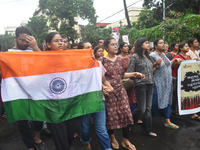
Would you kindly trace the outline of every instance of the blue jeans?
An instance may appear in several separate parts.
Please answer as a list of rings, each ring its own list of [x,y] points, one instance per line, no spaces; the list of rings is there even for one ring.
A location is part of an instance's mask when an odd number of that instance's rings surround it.
[[[92,116],[94,124],[95,130],[98,136],[102,150],[112,150],[111,147],[108,132],[107,134],[106,121],[105,104],[103,101],[103,110],[100,112],[98,112],[90,114],[85,115],[80,117],[81,129],[81,140],[83,144],[89,144],[91,139],[90,136],[90,120],[91,116]]]

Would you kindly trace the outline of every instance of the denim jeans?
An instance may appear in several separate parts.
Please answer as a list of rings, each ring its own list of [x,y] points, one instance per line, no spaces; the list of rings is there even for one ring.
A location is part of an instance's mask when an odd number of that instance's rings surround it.
[[[140,85],[135,87],[135,92],[137,100],[137,107],[135,111],[133,113],[133,119],[135,123],[142,117],[143,118],[143,122],[142,126],[143,132],[147,134],[147,133],[151,132],[152,126],[152,121],[151,108],[152,104],[153,90],[153,84],[148,84],[144,85]]]
[[[89,144],[91,139],[90,136],[90,120],[91,116],[92,116],[94,124],[95,130],[98,136],[102,150],[112,150],[111,147],[108,132],[107,134],[106,121],[105,104],[103,101],[103,110],[100,112],[98,112],[90,114],[85,115],[80,117],[81,129],[81,140],[83,144]]]

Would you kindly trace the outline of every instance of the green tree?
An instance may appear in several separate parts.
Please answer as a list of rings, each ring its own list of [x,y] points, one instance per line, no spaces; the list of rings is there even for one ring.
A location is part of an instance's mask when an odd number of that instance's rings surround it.
[[[120,36],[121,39],[122,37],[122,35],[128,35],[129,33],[130,28],[129,30],[128,27],[129,26],[122,26],[123,27],[120,27],[119,31],[120,33],[121,38]]]
[[[137,22],[134,23],[134,27],[137,29],[141,30],[147,28],[153,27],[159,25],[160,21],[159,23],[154,17],[154,11],[153,11],[149,9],[146,8],[140,12],[139,17],[137,21]]]
[[[187,41],[190,38],[194,37],[198,39],[200,39],[200,15],[192,14],[187,13],[185,14],[181,12],[170,11],[169,13],[170,17],[167,17],[164,24],[163,25],[165,28],[166,40],[170,43],[174,41],[179,42],[181,42],[185,40]]]
[[[70,40],[73,42],[76,37],[77,39],[77,34],[75,29],[74,31],[74,25],[78,24],[77,23],[74,19],[76,17],[77,17],[88,20],[90,24],[95,24],[96,22],[95,10],[93,6],[93,0],[89,0],[85,1],[86,0],[40,0],[39,2],[39,6],[46,15],[47,15],[50,22],[50,26],[51,28],[56,30],[60,32],[59,33],[67,35],[69,40]]]
[[[186,41],[191,38],[194,37],[200,40],[200,15],[192,14],[187,13],[185,14],[181,12],[176,13],[175,11],[170,11],[168,15],[172,17],[167,17],[164,24],[164,22],[161,23],[161,24],[150,28],[139,30],[135,28],[131,28],[129,35],[130,42],[132,43],[136,40],[141,37],[145,37],[149,39],[147,40],[153,41],[157,38],[162,38],[164,34],[165,35],[165,39],[168,44],[169,44],[172,42],[179,42]]]
[[[178,11],[185,13],[189,11],[190,13],[197,14],[199,13],[199,0],[165,0],[166,10],[166,16],[169,17],[167,13],[171,10],[173,11],[180,12]],[[163,5],[162,1],[154,0],[144,0],[143,7],[145,7],[154,11],[154,13],[153,17],[159,22],[163,21],[162,20],[162,12]],[[168,8],[166,7],[171,6]]]
[[[87,41],[93,44],[97,44],[96,42],[98,38],[102,38],[104,39],[108,37],[110,37],[110,35],[112,31],[111,27],[109,28],[105,28],[101,29],[99,28],[94,25],[85,25],[87,26],[83,26],[82,25],[81,30],[82,41]]]
[[[47,25],[47,18],[46,20],[45,16],[41,15],[42,16],[34,16],[30,18],[29,19],[28,24],[26,26],[32,30],[33,35],[35,38],[38,44],[42,44],[44,41],[46,35],[47,35],[49,28]]]
[[[130,43],[134,43],[134,40],[135,42],[138,38],[142,37],[146,37],[149,41],[153,41],[158,38],[162,38],[163,34],[162,29],[162,25],[159,25],[146,29],[139,30],[133,27],[133,29],[132,27],[129,33],[129,37]]]
[[[1,51],[6,51],[11,48],[15,46],[15,43],[14,36],[13,36],[9,34],[4,34],[6,35],[0,35],[0,41],[1,47]]]

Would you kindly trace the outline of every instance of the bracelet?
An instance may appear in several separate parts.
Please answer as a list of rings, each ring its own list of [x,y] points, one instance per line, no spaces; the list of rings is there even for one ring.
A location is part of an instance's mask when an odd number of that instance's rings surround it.
[[[158,69],[158,65],[156,65],[156,69]]]

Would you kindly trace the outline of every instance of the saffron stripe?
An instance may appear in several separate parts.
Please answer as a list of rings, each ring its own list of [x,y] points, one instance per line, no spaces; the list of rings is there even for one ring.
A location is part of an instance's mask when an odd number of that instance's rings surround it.
[[[52,51],[30,52],[1,52],[0,57],[0,64],[2,76],[3,79],[11,77],[29,76],[43,74],[47,74],[61,72],[65,72],[78,70],[87,69],[95,67],[99,67],[99,64],[97,60],[92,58],[92,50],[74,50],[72,51],[68,50],[64,50],[62,51]]]

